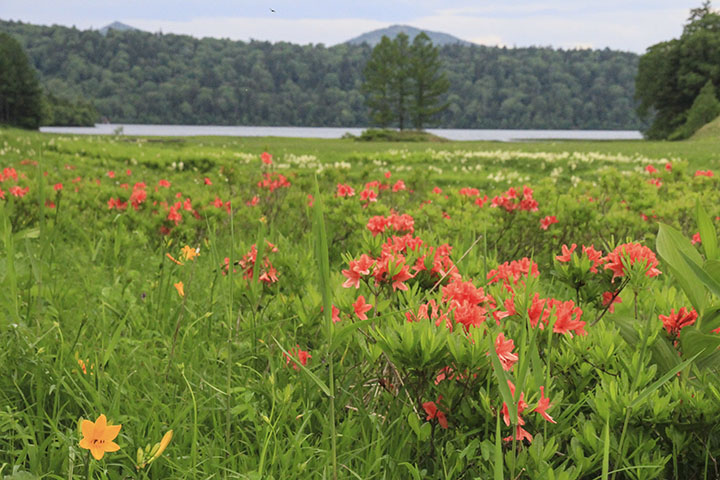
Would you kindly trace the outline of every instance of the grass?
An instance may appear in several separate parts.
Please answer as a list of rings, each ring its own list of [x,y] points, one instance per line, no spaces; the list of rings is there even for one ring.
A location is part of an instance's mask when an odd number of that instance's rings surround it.
[[[0,129],[0,168],[15,168],[19,178],[2,181],[0,273],[0,472],[0,479],[83,478],[87,462],[77,422],[106,414],[110,423],[123,425],[117,441],[121,449],[89,464],[92,478],[477,478],[609,478],[666,478],[717,473],[711,459],[718,455],[716,369],[712,359],[688,356],[667,337],[657,316],[691,303],[669,271],[652,282],[624,292],[615,313],[606,315],[599,297],[610,285],[610,274],[587,277],[583,287],[570,288],[555,257],[563,244],[593,244],[606,252],[626,239],[654,246],[656,225],[641,218],[654,216],[692,236],[697,201],[707,206],[710,219],[720,215],[718,179],[692,176],[694,171],[719,167],[715,142],[358,142],[350,140],[196,137],[182,139],[68,136]],[[356,289],[342,287],[349,261],[364,253],[377,257],[392,231],[373,237],[365,227],[371,217],[394,213],[413,216],[414,234],[436,250],[448,243],[458,272],[498,301],[490,310],[504,309],[509,290],[486,282],[488,271],[507,261],[531,258],[540,265],[540,279],[527,278],[512,291],[517,313],[500,322],[484,321],[469,343],[460,325],[451,332],[431,322],[407,322],[405,318],[431,299],[443,305],[444,278],[416,275],[406,292],[365,278]],[[588,335],[569,336],[530,328],[524,318],[535,294],[581,305]],[[531,184],[540,211],[510,213],[488,206],[493,196]],[[521,358],[515,371],[504,371],[497,355],[487,356],[501,328]],[[170,428],[175,434],[164,455],[150,464],[136,469],[138,448],[150,450]],[[553,425],[533,413],[541,385],[552,402]],[[134,188],[147,192],[137,209],[108,209],[109,198],[129,201]],[[533,442],[502,441],[522,423],[534,436]],[[353,305],[360,294],[371,307],[368,320],[356,320]],[[447,414],[448,430],[428,415],[428,401]],[[291,186],[270,189],[257,184],[283,175]],[[342,199],[335,194],[338,182],[353,186],[356,196]],[[182,258],[184,245],[201,249],[195,261]],[[362,190],[376,191],[378,202],[360,202]],[[166,217],[177,201],[182,220],[177,224]],[[559,222],[542,231],[538,220],[553,215]],[[9,193],[14,185],[30,188],[22,199]],[[273,154],[272,168],[258,160],[264,150]],[[420,252],[405,251],[407,265],[415,265]],[[499,413],[503,400],[509,405],[507,427]],[[458,194],[461,187],[477,187],[479,196]],[[259,282],[273,267],[279,281]],[[435,383],[440,370],[455,379]],[[530,407],[518,409],[520,390]],[[312,355],[303,366],[298,349]],[[644,169],[650,164],[660,171],[652,177]],[[390,188],[366,187],[371,180]],[[333,305],[342,321],[333,323]],[[184,296],[173,286],[183,282]]]

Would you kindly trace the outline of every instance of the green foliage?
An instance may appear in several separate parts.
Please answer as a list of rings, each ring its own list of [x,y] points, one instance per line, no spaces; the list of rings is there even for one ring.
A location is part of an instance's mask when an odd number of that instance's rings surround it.
[[[427,132],[414,130],[407,130],[401,131],[390,129],[367,129],[362,132],[360,136],[354,138],[359,141],[364,141],[373,142],[377,141],[388,142],[445,142],[448,140],[438,136]]]
[[[720,102],[716,96],[714,87],[710,79],[701,90],[686,114],[686,122],[668,138],[671,140],[686,139],[694,134],[698,130],[715,119],[720,115]]]
[[[716,478],[714,459],[720,455],[718,369],[720,256],[716,237],[720,198],[717,177],[693,176],[695,168],[717,168],[714,143],[564,142],[505,144],[470,142],[380,144],[337,140],[217,138],[164,139],[62,136],[0,129],[4,168],[16,168],[18,179],[5,171],[0,202],[0,459],[0,478],[83,478],[86,451],[79,448],[78,419],[107,414],[110,423],[123,425],[117,440],[121,448],[92,463],[91,478],[205,478],[218,475],[241,478],[333,478],[387,478],[472,479]],[[411,265],[434,266],[428,245],[448,247],[457,274],[495,301],[482,303],[486,320],[470,327],[407,319],[432,300],[444,310],[448,278],[439,281],[420,268],[404,290],[367,278],[356,288],[343,288],[348,261],[368,252],[378,256],[400,232],[389,230],[374,236],[366,228],[369,217],[411,214],[414,231],[426,244],[404,254]],[[657,237],[661,275],[621,291],[613,313],[598,298],[602,291],[625,283],[599,264],[596,274],[580,243],[607,252],[627,237],[653,245],[657,220],[663,222]],[[554,306],[544,328],[532,327],[529,311],[536,296],[577,304],[587,335],[558,333]],[[522,276],[514,283],[488,283],[487,271],[526,255],[538,263],[539,277]],[[533,187],[539,211],[492,209],[492,197],[524,184]],[[702,315],[675,338],[667,333],[658,316],[694,303]],[[164,455],[138,471],[136,451],[157,443],[170,428],[175,434]],[[136,208],[108,209],[108,198],[127,199],[136,183],[146,183],[147,199]],[[277,270],[278,283],[259,283],[264,267],[244,272],[254,243],[258,265],[267,258]],[[500,333],[513,340],[517,363],[508,371],[494,346]],[[284,174],[292,186],[271,191],[258,185],[266,174]],[[170,205],[189,198],[188,208],[177,225],[167,218]],[[358,320],[352,306],[360,294],[371,307],[367,320]],[[579,244],[569,262],[555,261],[563,244]],[[359,199],[368,181],[378,186],[376,203]],[[180,257],[184,244],[201,249],[194,261]],[[532,440],[511,441],[518,425],[534,436]],[[353,197],[337,196],[338,182],[356,188]],[[541,230],[540,218],[555,215],[559,222]],[[556,424],[540,416],[541,397]],[[8,193],[15,186],[30,188],[22,198]],[[700,231],[702,245],[692,245],[686,237]],[[265,149],[273,154],[272,166],[259,161]],[[462,187],[478,188],[480,195],[460,193]],[[172,285],[184,282],[184,298]],[[311,355],[303,365],[298,349]]]
[[[707,7],[694,10],[680,38],[657,44],[650,47],[640,59],[636,81],[636,96],[639,101],[638,112],[641,118],[652,121],[645,134],[650,139],[669,139],[676,131],[675,138],[686,138],[691,128],[700,128],[694,124],[707,117],[703,114],[692,120],[692,125],[683,125],[690,118],[688,113],[706,83],[720,84],[720,15],[714,12]]]
[[[47,90],[60,98],[92,100],[100,115],[115,123],[332,126],[365,127],[371,123],[362,86],[363,69],[373,50],[366,45],[299,45],[253,41],[248,43],[208,38],[202,40],[180,35],[109,31],[107,35],[58,26],[47,27],[0,20],[0,31],[9,32],[21,42]],[[607,50],[556,50],[549,48],[503,48],[480,46],[447,45],[440,48],[438,58],[442,62],[450,87],[436,105],[448,104],[448,108],[437,114],[429,125],[451,128],[638,129],[641,125],[634,111],[634,78],[637,71],[638,55]],[[704,81],[688,100],[689,107]]]
[[[31,66],[26,55],[19,42],[7,33],[0,33],[0,124],[12,125],[25,128],[36,129],[40,124],[42,112],[41,93],[36,73]]]
[[[43,114],[42,125],[69,126],[92,126],[98,121],[98,114],[92,103],[80,100],[72,101],[63,98],[59,98],[48,92],[44,97]]]

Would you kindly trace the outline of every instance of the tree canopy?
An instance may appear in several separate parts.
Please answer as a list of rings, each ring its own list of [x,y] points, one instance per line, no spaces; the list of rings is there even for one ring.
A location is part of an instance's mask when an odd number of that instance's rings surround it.
[[[636,83],[636,96],[639,101],[638,112],[641,117],[652,121],[644,134],[651,139],[682,138],[687,137],[686,123],[690,109],[703,88],[709,82],[713,85],[720,85],[720,16],[710,8],[710,3],[706,1],[701,7],[693,10],[680,38],[659,43],[648,48],[647,52],[640,58]]]
[[[100,115],[116,123],[327,126],[334,127],[367,127],[371,122],[363,86],[363,70],[373,51],[368,45],[300,45],[254,41],[246,42],[134,31],[106,33],[56,26],[49,27],[0,21],[0,31],[8,32],[20,41],[40,76],[42,86],[58,98],[91,100]],[[638,129],[641,125],[635,112],[634,85],[638,55],[608,50],[558,50],[550,48],[504,48],[480,46],[447,45],[437,50],[450,88],[439,96],[439,105],[448,104],[448,108],[422,121],[423,127],[466,128]],[[408,111],[404,121],[411,123],[416,112]]]
[[[27,57],[20,44],[12,37],[5,33],[0,33],[0,123],[18,126],[25,128],[38,128],[42,115],[42,95],[36,73],[30,65]]]

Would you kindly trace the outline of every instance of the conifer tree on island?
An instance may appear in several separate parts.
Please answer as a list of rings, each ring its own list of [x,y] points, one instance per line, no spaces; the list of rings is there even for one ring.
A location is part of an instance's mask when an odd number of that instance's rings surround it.
[[[13,37],[5,33],[0,33],[0,124],[6,124],[35,129],[39,127],[42,116],[42,94],[36,72],[31,66],[26,55],[21,46]]]
[[[413,88],[412,118],[415,129],[421,130],[430,118],[448,107],[448,103],[439,103],[441,97],[449,88],[450,84],[441,68],[437,47],[433,46],[431,40],[425,33],[422,32],[414,38],[411,50],[411,76],[414,81]]]
[[[385,35],[374,48],[364,70],[365,80],[363,89],[367,96],[366,102],[370,110],[373,121],[382,127],[394,125],[403,130],[411,120],[415,129],[422,129],[433,116],[448,107],[446,103],[440,104],[441,97],[448,91],[449,84],[439,60],[437,47],[433,46],[428,36],[424,33],[417,35],[411,45],[407,35],[401,32],[392,41]]]

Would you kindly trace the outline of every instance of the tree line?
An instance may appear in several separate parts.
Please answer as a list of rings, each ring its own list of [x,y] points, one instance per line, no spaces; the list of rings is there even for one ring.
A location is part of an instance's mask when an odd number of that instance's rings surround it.
[[[254,41],[246,42],[135,31],[106,33],[57,26],[47,27],[0,20],[0,31],[10,33],[21,43],[39,75],[41,86],[60,99],[90,99],[100,116],[112,122],[140,123],[360,127],[382,123],[367,106],[366,65],[373,56],[369,45],[301,45]],[[422,127],[466,128],[638,129],[642,124],[635,112],[634,85],[638,55],[610,50],[560,50],[538,47],[513,49],[494,47],[451,45],[438,48],[438,59],[450,87],[437,97],[436,106],[447,106],[434,116],[421,116]],[[405,111],[402,124],[417,123],[419,112]],[[397,117],[387,125],[399,126]]]
[[[716,87],[720,87],[720,15],[712,9],[710,1],[706,0],[699,8],[692,9],[680,38],[658,43],[648,48],[646,53],[640,58],[636,85],[639,115],[651,122],[645,136],[652,139],[669,139],[674,140],[687,138],[705,124],[720,115],[720,104],[715,92]]]
[[[24,128],[36,129],[41,125],[92,125],[98,117],[97,112],[91,102],[80,100],[76,101],[60,98],[49,92],[43,92],[39,82],[37,73],[30,64],[27,57],[20,44],[10,35],[0,32],[0,124],[18,126]]]

